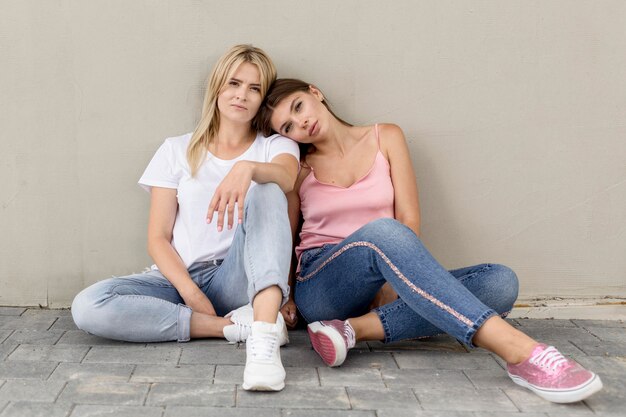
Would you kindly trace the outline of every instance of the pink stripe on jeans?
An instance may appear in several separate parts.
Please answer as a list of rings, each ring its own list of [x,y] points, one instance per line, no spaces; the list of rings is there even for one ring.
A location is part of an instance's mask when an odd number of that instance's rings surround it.
[[[474,323],[468,318],[420,288],[414,285],[389,259],[377,246],[369,242],[361,241],[357,241],[346,245],[336,252],[312,272],[304,276],[298,276],[297,279],[299,282],[303,282],[309,279],[330,262],[349,249],[356,247],[367,247],[375,251],[400,279],[412,290],[450,314],[469,327],[473,327]]]

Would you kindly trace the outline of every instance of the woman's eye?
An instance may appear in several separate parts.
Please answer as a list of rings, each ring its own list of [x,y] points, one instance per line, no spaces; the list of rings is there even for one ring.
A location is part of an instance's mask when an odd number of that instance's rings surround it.
[[[238,84],[236,81],[232,80],[230,82],[229,80],[229,85],[233,86],[237,86]]]
[[[289,132],[291,129],[291,123],[289,123],[284,129],[285,133],[289,133]]]
[[[296,112],[300,111],[302,104],[302,102],[298,102],[295,107],[295,110]]]
[[[261,91],[259,87],[251,87],[251,90],[257,92],[261,93],[259,92]]]

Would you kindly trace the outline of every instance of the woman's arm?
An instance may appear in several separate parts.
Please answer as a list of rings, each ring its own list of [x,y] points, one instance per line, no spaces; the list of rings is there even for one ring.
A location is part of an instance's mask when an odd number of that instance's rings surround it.
[[[171,244],[173,228],[178,208],[176,189],[151,187],[151,202],[148,229],[148,252],[163,275],[168,279],[181,295],[185,302],[193,311],[216,316],[216,313],[211,302],[192,280],[182,260]]]
[[[267,183],[274,182],[286,193],[292,190],[298,173],[298,161],[293,155],[284,153],[276,156],[269,163],[250,161],[240,161],[236,163],[217,188],[208,208],[207,220],[210,224],[216,211],[218,232],[222,230],[224,223],[224,216],[228,216],[227,223],[229,229],[233,227],[235,202],[237,204],[239,221],[242,222],[245,197],[252,181],[259,183]]]
[[[398,126],[391,124],[379,125],[379,132],[381,139],[381,149],[387,158],[391,168],[391,177],[394,188],[395,208],[395,218],[413,230],[419,237],[420,231],[420,221],[419,204],[417,184],[406,140],[402,131]]]

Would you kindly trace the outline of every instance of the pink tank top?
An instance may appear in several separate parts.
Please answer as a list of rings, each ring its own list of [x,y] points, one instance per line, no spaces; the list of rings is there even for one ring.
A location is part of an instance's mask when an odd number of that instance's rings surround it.
[[[306,250],[328,244],[337,244],[367,223],[380,218],[394,218],[394,191],[391,179],[389,163],[380,150],[380,142],[378,132],[378,125],[375,125],[378,144],[378,150],[373,164],[367,174],[348,187],[333,185],[320,182],[316,179],[313,170],[307,176],[302,182],[299,193],[304,221],[300,235],[300,242],[296,249],[296,253],[299,262],[301,253]]]

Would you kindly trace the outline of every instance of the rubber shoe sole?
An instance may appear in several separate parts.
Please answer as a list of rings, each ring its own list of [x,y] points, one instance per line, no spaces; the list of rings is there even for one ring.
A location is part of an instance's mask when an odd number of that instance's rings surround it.
[[[328,366],[333,367],[340,366],[345,361],[347,353],[347,349],[343,338],[334,327],[325,326],[318,322],[315,322],[308,325],[308,331],[311,343],[314,349]]]
[[[263,382],[251,383],[249,384],[244,381],[241,387],[245,390],[252,391],[280,391],[284,389],[285,385],[284,381],[276,384],[268,384],[267,382]]]
[[[530,390],[542,398],[555,403],[569,403],[581,401],[602,389],[603,385],[600,379],[596,374],[590,379],[579,386],[566,389],[548,389],[539,387],[532,384],[520,377],[509,373],[510,378],[517,384]]]

